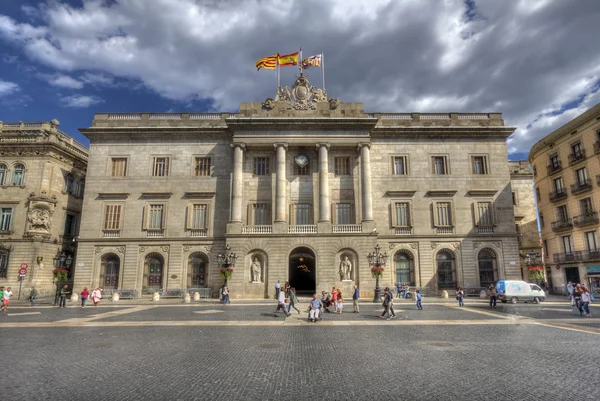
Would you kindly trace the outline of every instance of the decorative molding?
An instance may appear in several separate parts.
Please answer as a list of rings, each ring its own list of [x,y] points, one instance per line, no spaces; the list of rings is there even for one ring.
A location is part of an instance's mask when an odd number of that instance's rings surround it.
[[[199,198],[208,199],[213,198],[216,194],[216,192],[210,191],[187,191],[189,192],[184,192],[184,197],[189,198],[194,198],[198,199]]]
[[[170,198],[173,194],[173,192],[163,191],[149,191],[147,192],[143,192],[141,193],[142,197],[147,198],[166,198],[166,199]]]
[[[210,253],[212,249],[212,247],[210,246],[206,246],[205,249],[208,253]]]
[[[125,199],[129,197],[130,193],[99,193],[98,196],[98,198],[103,199]]]
[[[104,247],[100,246],[96,246],[95,249],[95,254],[97,254],[101,252]]]
[[[389,245],[389,249],[392,250],[396,247],[397,244],[393,243],[390,243]]]
[[[434,242],[431,243],[431,248],[433,249],[437,248],[439,244]]]
[[[455,249],[461,248],[460,247],[460,243],[458,242],[454,242],[456,243],[452,243],[452,245],[454,248]]]
[[[418,243],[411,243],[410,246],[412,249],[417,249],[418,247]]]
[[[404,197],[408,198],[413,197],[416,192],[416,190],[392,190],[390,191],[386,191],[385,195],[391,197]]]
[[[144,246],[140,246],[139,249],[139,253],[143,253],[148,247]]]
[[[490,197],[494,196],[497,192],[497,190],[493,189],[472,189],[467,191],[468,196],[475,196]]]
[[[426,195],[430,197],[453,197],[457,192],[457,190],[453,190],[447,189],[449,190],[430,190],[426,192]]]
[[[183,246],[183,252],[188,252],[191,248],[192,247],[188,245],[184,245],[186,246]]]
[[[125,249],[127,249],[123,246],[119,247],[116,248],[117,252],[121,253],[122,254],[126,253],[125,252]]]
[[[162,246],[160,249],[164,252],[168,253],[169,251],[169,246]]]

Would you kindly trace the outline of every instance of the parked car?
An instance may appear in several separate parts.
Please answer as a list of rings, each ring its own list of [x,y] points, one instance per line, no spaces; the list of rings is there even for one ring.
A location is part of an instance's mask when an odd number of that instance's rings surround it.
[[[514,280],[501,280],[496,283],[495,287],[498,293],[498,298],[503,304],[509,301],[514,304],[520,301],[533,301],[535,304],[545,300],[546,296],[545,291],[540,288],[537,284]]]

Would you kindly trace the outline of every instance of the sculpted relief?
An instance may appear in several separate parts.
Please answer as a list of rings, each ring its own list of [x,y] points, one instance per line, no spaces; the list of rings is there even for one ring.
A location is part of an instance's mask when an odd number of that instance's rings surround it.
[[[41,231],[50,231],[51,227],[50,213],[46,210],[34,209],[29,211],[28,217],[28,221],[30,225],[30,230]]]
[[[283,104],[287,110],[316,110],[316,103],[328,103],[331,110],[336,109],[341,103],[339,99],[335,98],[329,98],[325,90],[321,88],[313,87],[310,83],[305,75],[299,75],[291,88],[287,86],[278,88],[276,92],[275,98],[267,98],[262,104],[263,109],[268,110],[274,109],[278,103]]]

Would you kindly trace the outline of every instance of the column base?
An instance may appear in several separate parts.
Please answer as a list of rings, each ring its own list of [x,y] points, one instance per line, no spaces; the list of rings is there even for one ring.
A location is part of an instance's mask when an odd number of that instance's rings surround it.
[[[330,221],[319,221],[317,224],[317,232],[320,233],[332,233],[332,225]]]
[[[273,233],[274,234],[287,234],[288,232],[288,223],[286,222],[275,222],[272,227]]]
[[[242,223],[236,222],[232,222],[227,224],[226,231],[227,234],[241,234],[241,231]]]
[[[361,222],[362,228],[362,232],[365,233],[371,233],[375,235],[379,232],[372,230],[376,229],[376,225],[374,221],[373,220],[369,220],[367,221],[365,220]]]

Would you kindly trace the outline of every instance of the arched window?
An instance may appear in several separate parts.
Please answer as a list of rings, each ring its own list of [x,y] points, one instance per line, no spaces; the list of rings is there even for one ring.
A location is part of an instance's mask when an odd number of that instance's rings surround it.
[[[487,287],[492,284],[497,280],[497,260],[496,253],[492,249],[486,248],[481,250],[478,254],[478,258],[479,278],[481,287]]]
[[[144,281],[143,286],[150,290],[156,290],[162,288],[163,277],[164,263],[164,258],[158,253],[152,253],[146,256],[144,266]]]
[[[188,259],[187,284],[187,288],[197,288],[206,286],[206,273],[208,262],[207,257],[203,254],[199,252],[195,252],[190,255]]]
[[[411,286],[415,286],[415,280],[414,259],[412,254],[408,251],[398,251],[394,256],[394,261],[396,276],[396,283],[398,284],[406,283]]]
[[[71,194],[73,193],[75,181],[72,175],[70,174],[68,174],[65,178],[65,192]]]
[[[7,170],[7,166],[4,164],[0,164],[0,185],[4,185],[5,183]]]
[[[101,281],[103,288],[108,289],[117,289],[119,283],[120,261],[119,257],[114,254],[107,254],[102,257],[101,264]]]
[[[23,164],[16,164],[13,169],[11,181],[11,185],[23,185],[24,181],[24,171],[25,169]]]
[[[456,269],[455,256],[453,252],[444,248],[443,250],[439,251],[436,257],[438,276],[438,289],[456,289]]]
[[[77,191],[76,195],[80,197],[83,197],[84,194],[85,182],[86,181],[83,180],[79,181],[77,187]]]

